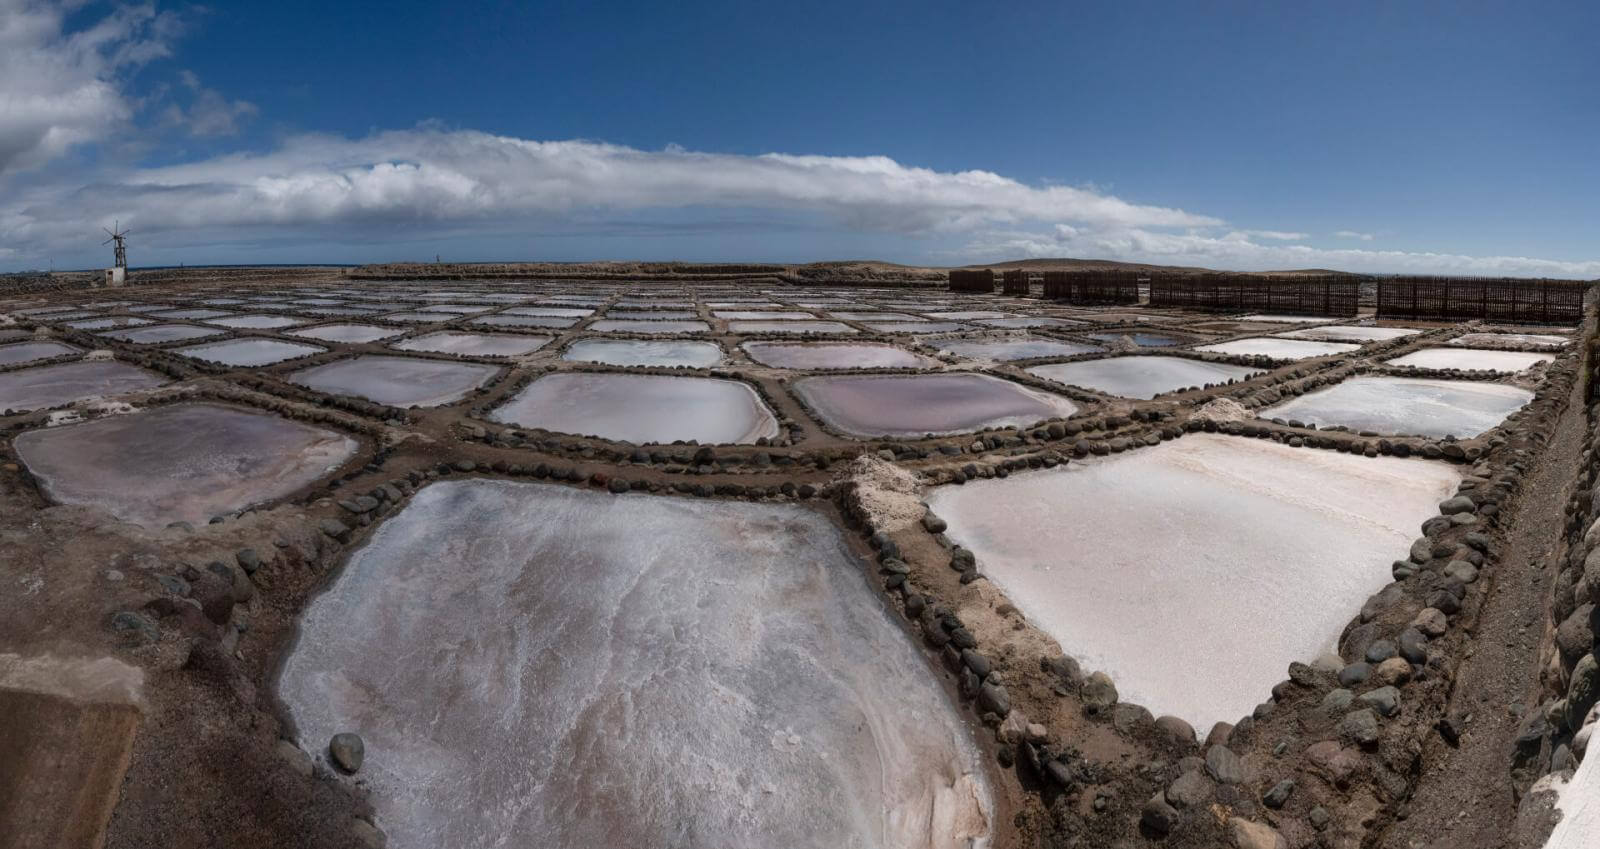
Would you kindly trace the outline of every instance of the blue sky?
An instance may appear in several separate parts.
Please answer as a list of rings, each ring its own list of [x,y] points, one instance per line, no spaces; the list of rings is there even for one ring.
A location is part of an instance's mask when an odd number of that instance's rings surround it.
[[[133,264],[318,261],[580,259],[801,260],[870,257],[913,263],[955,264],[1031,256],[1088,256],[1233,268],[1337,267],[1351,270],[1600,277],[1599,59],[1590,42],[1600,19],[1598,4],[1304,4],[638,3],[56,4],[0,0],[0,269],[103,264],[93,233],[116,217],[134,228]]]

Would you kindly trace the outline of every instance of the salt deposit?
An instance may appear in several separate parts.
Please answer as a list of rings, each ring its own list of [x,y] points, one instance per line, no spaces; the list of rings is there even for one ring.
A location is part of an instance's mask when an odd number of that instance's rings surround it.
[[[725,355],[717,343],[686,340],[642,340],[584,339],[571,343],[561,358],[570,361],[591,362],[622,366],[648,366],[706,368],[720,363]]]
[[[1426,348],[1386,361],[1390,365],[1437,369],[1482,370],[1504,372],[1519,372],[1541,363],[1554,361],[1554,355],[1528,352],[1490,350],[1467,348]]]
[[[751,387],[738,381],[696,377],[626,374],[566,372],[545,375],[535,380],[492,414],[493,420],[559,432],[589,435],[636,443],[670,443],[677,440],[696,440],[703,443],[752,443],[761,438],[777,436],[779,429],[775,417]]]
[[[367,743],[363,776],[391,845],[407,847],[577,846],[904,847],[951,849],[985,843],[994,806],[970,733],[901,629],[888,617],[838,531],[820,515],[794,506],[609,495],[547,485],[476,480],[433,483],[381,527],[305,614],[300,639],[285,663],[278,688],[307,751],[321,751],[336,732],[357,731]]]
[[[1404,555],[1418,525],[1460,481],[1453,466],[1430,461],[1362,457],[1211,434],[1194,434],[1154,447],[1050,470],[935,489],[929,499],[932,509],[949,523],[949,536],[975,552],[980,570],[1069,654],[1111,675],[1125,700],[1185,718],[1198,729],[1247,716],[1293,661],[1309,661],[1332,649],[1343,627],[1367,597],[1390,580],[1390,561]]]
[[[233,366],[250,367],[267,365],[327,351],[324,347],[266,339],[254,339],[244,338],[228,340],[178,348],[175,352],[188,357]]]
[[[1278,338],[1293,339],[1310,339],[1340,342],[1356,342],[1364,344],[1376,341],[1388,341],[1422,332],[1414,329],[1334,325],[1322,327],[1302,329],[1275,334]]]
[[[114,361],[81,361],[48,366],[41,366],[0,373],[0,410],[29,410],[40,409],[152,388],[167,382],[167,378],[128,364]]]
[[[892,346],[867,343],[781,343],[749,342],[742,346],[753,361],[772,367],[796,369],[873,368],[922,368],[935,365],[935,361]]]
[[[1380,377],[1357,377],[1259,411],[1262,418],[1292,419],[1320,426],[1340,425],[1354,430],[1393,434],[1411,434],[1439,438],[1450,436],[1461,438],[1474,437],[1494,427],[1534,398],[1532,392],[1517,387],[1493,383]]]
[[[361,397],[381,404],[429,407],[452,403],[464,397],[499,371],[491,365],[395,356],[363,355],[299,371],[290,376],[291,382],[324,392]]]
[[[1089,345],[1034,338],[1007,338],[1003,339],[957,339],[939,342],[939,349],[941,353],[954,355],[971,359],[1005,361],[1050,357],[1063,357],[1095,352],[1102,349]]]
[[[793,383],[793,389],[831,426],[853,436],[862,437],[960,433],[992,426],[1026,426],[1047,418],[1069,416],[1079,409],[1070,400],[987,375],[968,373],[943,373],[908,375],[840,376],[830,375],[804,378]]]
[[[399,350],[453,353],[468,356],[519,356],[537,351],[551,341],[552,337],[536,335],[490,334],[452,331],[440,331],[392,343],[390,347]]]
[[[1027,369],[1032,374],[1067,385],[1077,386],[1123,397],[1148,400],[1160,394],[1186,388],[1226,382],[1231,379],[1243,379],[1263,372],[1259,369],[1166,356],[1138,356],[1134,357],[1119,357],[1037,366]]]
[[[1276,359],[1292,360],[1324,356],[1352,351],[1361,346],[1353,344],[1266,337],[1253,337],[1197,347],[1197,351],[1243,356],[1265,356]]]
[[[128,415],[109,416],[84,423],[27,432],[15,440],[19,457],[39,479],[47,495],[59,503],[89,505],[103,509],[120,519],[157,529],[177,520],[201,526],[213,517],[281,497],[316,480],[352,456],[358,447],[353,438],[272,415],[209,404],[178,404]]]
[[[1561,818],[1545,843],[1543,849],[1594,849],[1600,845],[1600,756],[1595,753],[1591,745],[1591,749],[1570,781],[1560,787],[1556,808],[1561,813]]]

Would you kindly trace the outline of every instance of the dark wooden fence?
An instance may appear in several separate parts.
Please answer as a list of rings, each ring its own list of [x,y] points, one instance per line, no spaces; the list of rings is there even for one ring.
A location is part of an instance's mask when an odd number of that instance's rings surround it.
[[[1139,300],[1139,282],[1145,275],[1139,272],[1101,271],[1046,271],[1043,276],[1044,297],[1084,305],[1120,305],[1137,304]]]
[[[988,269],[978,269],[976,270],[950,270],[949,275],[949,288],[953,291],[978,292],[990,293],[994,292],[994,276],[992,271]]]
[[[1002,290],[1004,294],[1019,295],[1026,296],[1030,294],[1030,276],[1027,271],[1019,269],[1011,269],[1002,272]]]
[[[1585,297],[1592,283],[1581,281],[1541,279],[1485,278],[1458,278],[1407,276],[1379,279],[1376,315],[1381,318],[1421,320],[1457,321],[1480,319],[1496,323],[1576,325],[1581,322]]]
[[[1149,306],[1225,312],[1258,312],[1326,316],[1354,316],[1358,312],[1360,279],[1350,276],[1293,276],[1203,274],[1199,275],[1152,275]]]

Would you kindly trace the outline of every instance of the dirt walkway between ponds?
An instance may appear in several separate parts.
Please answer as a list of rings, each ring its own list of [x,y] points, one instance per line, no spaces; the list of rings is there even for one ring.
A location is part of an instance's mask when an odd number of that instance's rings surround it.
[[[1518,808],[1511,777],[1512,745],[1525,711],[1537,708],[1538,669],[1547,598],[1558,567],[1557,558],[1563,535],[1567,499],[1584,445],[1584,381],[1575,381],[1565,412],[1527,479],[1509,522],[1497,568],[1490,571],[1491,587],[1474,628],[1475,649],[1458,667],[1447,714],[1463,724],[1459,749],[1450,747],[1437,733],[1429,738],[1421,761],[1426,766],[1402,820],[1396,822],[1377,845],[1390,849],[1488,849],[1509,846]]]

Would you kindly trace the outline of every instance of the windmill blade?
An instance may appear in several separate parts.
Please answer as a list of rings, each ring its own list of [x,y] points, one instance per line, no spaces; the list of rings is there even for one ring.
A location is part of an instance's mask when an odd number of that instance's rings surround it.
[[[101,243],[104,245],[111,243],[115,238],[114,236],[113,238],[109,238]]]
[[[108,235],[114,237],[116,234],[111,231],[110,229],[102,227],[103,231],[108,233]]]

